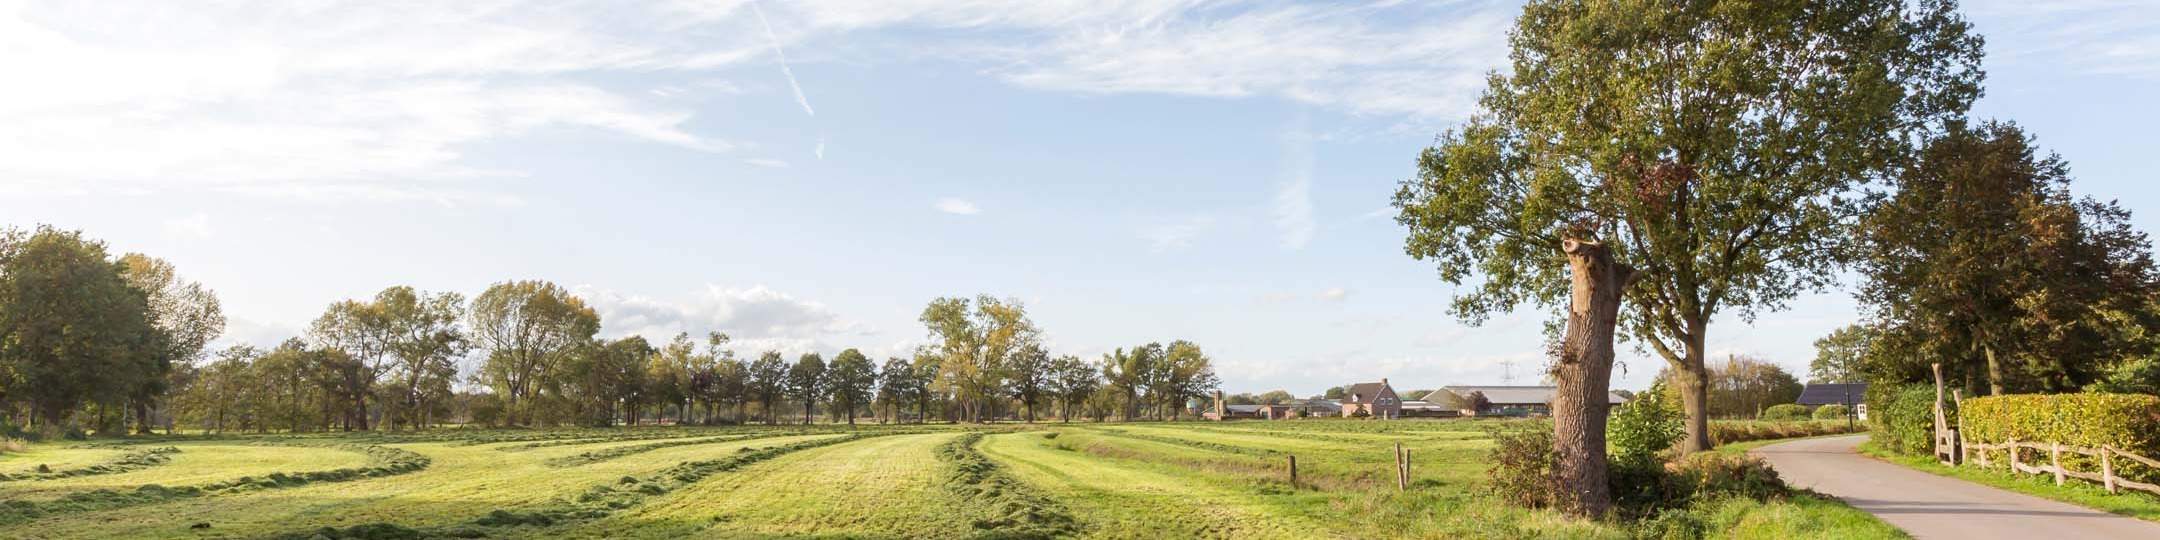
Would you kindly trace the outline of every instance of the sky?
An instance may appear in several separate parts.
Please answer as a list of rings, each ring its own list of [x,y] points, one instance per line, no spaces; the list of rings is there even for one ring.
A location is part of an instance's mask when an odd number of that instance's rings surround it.
[[[1402,391],[1454,384],[1534,383],[1543,364],[1542,312],[1528,308],[1471,327],[1446,312],[1455,291],[1427,264],[1407,257],[1388,201],[1421,149],[1471,113],[1485,73],[1506,62],[1506,34],[1520,2],[1463,0],[1430,2],[843,0],[585,2],[469,1],[0,2],[0,226],[77,228],[121,251],[161,256],[218,293],[230,322],[222,343],[273,344],[298,333],[330,303],[400,285],[472,295],[506,279],[544,279],[572,288],[603,315],[603,336],[731,333],[739,353],[863,350],[875,357],[904,354],[928,339],[916,316],[933,297],[989,294],[1023,300],[1055,353],[1089,356],[1153,341],[1195,340],[1214,358],[1226,391],[1317,393],[1328,387],[1385,378]],[[1987,40],[1988,92],[1973,115],[2018,121],[2072,165],[2077,194],[2121,201],[2142,231],[2160,229],[2160,189],[2148,172],[2160,105],[2160,2],[2145,0],[1966,1],[1964,10]],[[1718,317],[1707,338],[1714,353],[1757,355],[1804,376],[1814,339],[1859,318],[1847,280],[1752,321]],[[1645,387],[1663,361],[1624,346],[1615,388]]]

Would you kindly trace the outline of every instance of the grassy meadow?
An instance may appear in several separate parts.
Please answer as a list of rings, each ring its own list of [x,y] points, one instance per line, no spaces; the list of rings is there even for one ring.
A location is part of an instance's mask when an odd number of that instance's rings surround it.
[[[1896,530],[1840,504],[1801,495],[1782,502],[1710,501],[1655,523],[1610,524],[1565,520],[1553,513],[1506,507],[1480,494],[1490,429],[1536,427],[1519,421],[1407,421],[1304,420],[1279,422],[1082,424],[967,426],[658,427],[544,430],[443,430],[393,434],[181,438],[41,443],[0,458],[0,538],[1238,538],[1900,538]],[[1392,455],[1398,442],[1412,454],[1412,488],[1396,488]],[[1298,459],[1300,483],[1289,483],[1285,463]]]

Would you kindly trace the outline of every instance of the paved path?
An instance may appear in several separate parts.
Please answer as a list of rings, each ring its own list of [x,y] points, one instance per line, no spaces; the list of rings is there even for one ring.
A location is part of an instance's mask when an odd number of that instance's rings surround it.
[[[2160,523],[2148,522],[1905,468],[1857,453],[1856,448],[1866,435],[1801,440],[1765,446],[1751,452],[1768,460],[1790,484],[1834,496],[1921,539],[1949,539],[1972,540],[1997,539],[2035,540],[2058,539],[2160,539]]]

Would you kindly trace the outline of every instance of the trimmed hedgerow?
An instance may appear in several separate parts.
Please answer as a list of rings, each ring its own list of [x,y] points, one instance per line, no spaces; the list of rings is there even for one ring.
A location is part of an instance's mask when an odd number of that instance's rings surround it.
[[[2060,444],[2088,448],[2098,448],[2104,445],[2144,456],[2160,456],[2160,397],[2134,394],[2082,393],[2072,394],[1991,396],[1966,399],[1958,413],[1961,436],[1968,441],[1993,444],[2011,441]],[[2123,460],[2118,460],[2118,474],[2145,480],[2160,478],[2160,472]],[[2090,458],[2072,455],[2063,459],[2076,463],[2079,469],[2098,470]],[[2008,460],[2002,451],[1989,451],[1996,461]]]
[[[232,492],[293,487],[319,482],[337,482],[403,474],[425,469],[431,464],[431,459],[424,455],[396,448],[368,445],[335,445],[331,447],[361,452],[369,457],[368,464],[360,467],[293,473],[274,472],[262,477],[246,476],[231,480],[194,486],[169,487],[150,483],[125,491],[105,489],[75,493],[55,499],[42,501],[12,500],[0,504],[0,525],[14,524],[54,515],[103,510]]]
[[[1067,536],[1077,531],[1077,524],[1060,504],[1013,478],[974,447],[985,436],[978,431],[960,436],[937,448],[936,457],[946,465],[944,485],[947,492],[965,502],[964,507],[975,513],[972,525],[981,532],[979,537],[1009,539],[1046,539]]]
[[[1779,404],[1768,407],[1760,415],[1760,419],[1775,421],[1794,421],[1808,419],[1808,411],[1804,406],[1796,404]]]
[[[12,475],[0,474],[0,482],[11,481],[40,480],[121,473],[164,464],[170,461],[169,455],[181,451],[176,447],[166,446],[161,447],[130,451],[110,461],[94,465],[72,469],[52,470],[42,466],[37,471]]]

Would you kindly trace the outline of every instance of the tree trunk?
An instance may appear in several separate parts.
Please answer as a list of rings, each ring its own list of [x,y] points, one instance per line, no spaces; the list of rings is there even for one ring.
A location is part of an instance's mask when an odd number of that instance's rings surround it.
[[[1555,477],[1567,490],[1559,502],[1563,512],[1582,517],[1599,517],[1609,512],[1612,502],[1608,478],[1606,430],[1610,376],[1614,358],[1614,339],[1618,314],[1625,288],[1637,277],[1634,268],[1613,262],[1608,248],[1595,243],[1569,240],[1564,243],[1571,272],[1572,290],[1565,332],[1552,372],[1558,382],[1552,405],[1554,423]]]
[[[1990,395],[2005,395],[2002,371],[1997,355],[1993,346],[1989,344],[1983,344],[1982,348],[1986,359],[1988,384]]]
[[[1674,367],[1675,381],[1682,402],[1685,419],[1685,435],[1679,443],[1679,453],[1688,454],[1710,450],[1713,445],[1709,429],[1709,396],[1708,391],[1710,379],[1705,360],[1705,339],[1706,321],[1688,320],[1689,335],[1683,344],[1685,350],[1682,362]]]

